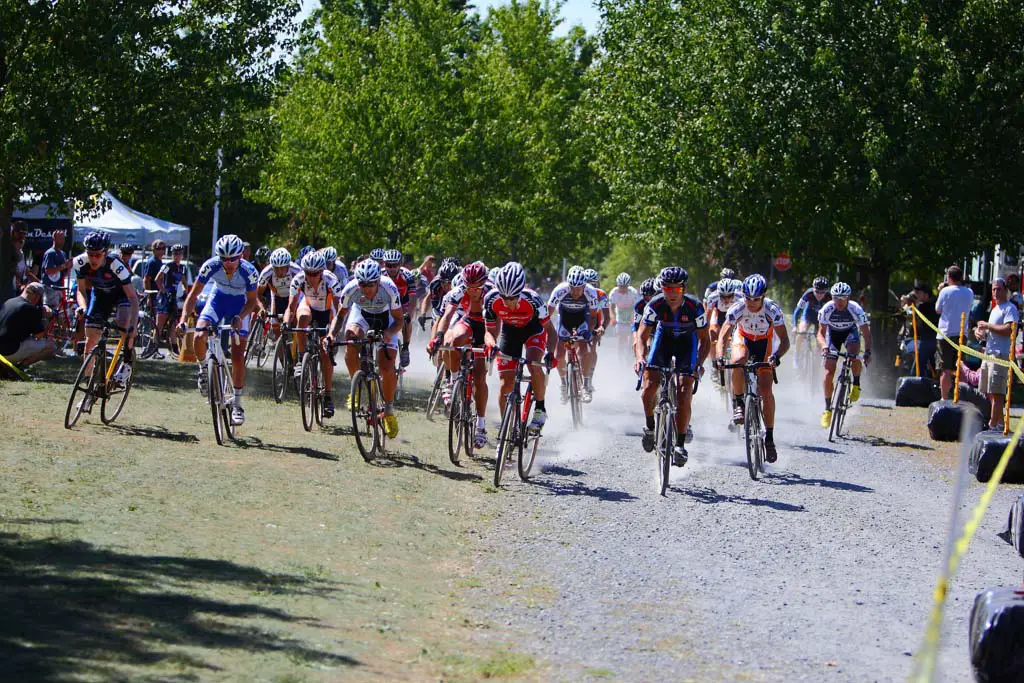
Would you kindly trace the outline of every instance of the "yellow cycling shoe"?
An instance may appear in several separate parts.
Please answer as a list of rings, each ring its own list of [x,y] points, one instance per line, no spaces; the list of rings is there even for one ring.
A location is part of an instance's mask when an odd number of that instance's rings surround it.
[[[850,400],[852,404],[859,400],[861,393],[861,387],[857,385],[853,385],[851,388]]]
[[[352,393],[349,393],[346,400],[346,407],[347,411],[352,409],[353,398]]]
[[[397,418],[395,415],[384,415],[384,426],[386,435],[390,439],[395,439],[399,432],[399,428]]]
[[[830,425],[832,417],[832,410],[825,410],[821,417],[821,426],[824,428],[828,428]]]

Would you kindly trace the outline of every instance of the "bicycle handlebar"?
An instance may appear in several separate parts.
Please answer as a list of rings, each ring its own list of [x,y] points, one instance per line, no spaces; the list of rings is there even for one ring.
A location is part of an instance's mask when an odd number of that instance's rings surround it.
[[[762,369],[772,368],[773,383],[778,384],[778,380],[775,366],[771,363],[767,362],[749,362],[741,364],[729,363],[718,366],[723,370],[728,369],[742,369],[746,372],[753,372]]]

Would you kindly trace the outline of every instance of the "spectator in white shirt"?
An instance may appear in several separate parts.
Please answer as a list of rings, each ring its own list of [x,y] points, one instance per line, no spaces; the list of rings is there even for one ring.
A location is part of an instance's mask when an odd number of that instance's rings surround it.
[[[1007,284],[1003,278],[998,278],[993,281],[992,292],[995,302],[988,320],[979,322],[975,331],[975,337],[980,341],[987,340],[985,353],[1004,360],[1009,359],[1011,343],[1010,337],[1014,322],[1019,322],[1019,313],[1016,306],[1010,302]],[[1009,372],[1009,368],[997,364],[990,360],[985,360],[982,365],[979,389],[988,396],[991,407],[989,423],[991,429],[1002,429],[1005,397]]]
[[[936,301],[935,310],[940,315],[938,329],[949,338],[955,341],[959,338],[962,315],[967,319],[974,304],[974,294],[970,287],[964,285],[962,269],[954,264],[946,270],[946,280],[947,286],[943,287]],[[941,371],[940,384],[942,400],[948,400],[952,392],[958,353],[956,348],[944,339],[939,340],[939,367]]]

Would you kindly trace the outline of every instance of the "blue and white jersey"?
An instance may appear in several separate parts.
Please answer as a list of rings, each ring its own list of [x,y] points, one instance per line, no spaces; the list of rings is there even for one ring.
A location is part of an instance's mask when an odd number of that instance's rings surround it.
[[[366,296],[362,291],[357,280],[351,280],[343,289],[340,296],[342,308],[347,309],[357,305],[364,314],[379,315],[401,307],[400,295],[397,286],[388,276],[381,276],[376,294],[371,298]]]
[[[833,300],[823,306],[818,316],[819,325],[826,327],[830,330],[843,331],[854,329],[868,325],[867,316],[860,305],[852,301],[848,303],[846,310],[839,310]]]
[[[334,274],[342,288],[348,284],[350,277],[348,270],[340,260],[335,261],[333,270],[328,269]]]
[[[211,282],[215,283],[217,296],[245,296],[248,292],[256,290],[259,277],[256,267],[246,260],[239,260],[239,266],[233,276],[228,276],[224,270],[221,260],[217,256],[207,260],[201,267],[198,274],[197,280],[205,285]]]
[[[119,257],[107,253],[103,262],[98,268],[94,268],[90,265],[87,253],[82,253],[73,260],[77,279],[87,281],[94,290],[107,294],[123,291],[123,286],[132,284],[131,272]]]

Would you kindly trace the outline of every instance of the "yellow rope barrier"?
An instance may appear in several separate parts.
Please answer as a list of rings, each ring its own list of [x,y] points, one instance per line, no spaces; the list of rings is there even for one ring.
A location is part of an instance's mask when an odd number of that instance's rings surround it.
[[[1012,389],[1014,374],[1009,372],[1007,382],[1007,390],[1004,405],[1004,436],[1009,435],[1010,415]],[[1017,323],[1015,320],[1011,325],[1010,348],[1008,358],[1011,364],[1014,364],[1017,329]]]
[[[954,393],[954,403],[959,403],[959,391],[963,344],[966,321],[966,314],[961,313],[961,317],[959,339],[957,346],[957,360],[955,372]]]

